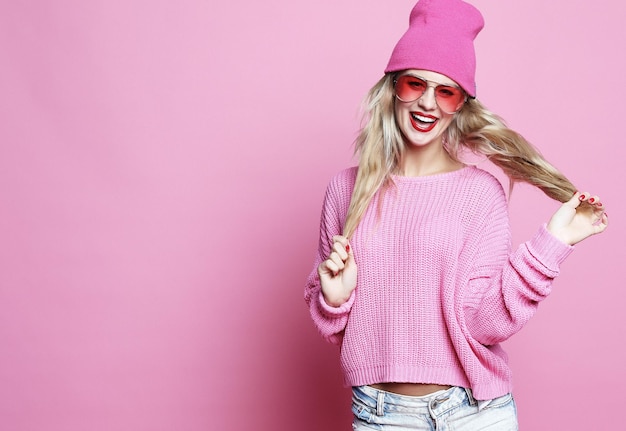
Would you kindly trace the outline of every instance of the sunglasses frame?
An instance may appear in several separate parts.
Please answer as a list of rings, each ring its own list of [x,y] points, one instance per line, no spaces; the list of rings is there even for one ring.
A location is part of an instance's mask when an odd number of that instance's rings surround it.
[[[435,100],[439,109],[448,114],[453,114],[461,110],[463,106],[467,101],[469,97],[465,91],[460,87],[456,85],[443,84],[435,81],[428,80],[418,75],[410,74],[403,74],[405,75],[395,76],[393,80],[393,85],[396,98],[402,102],[406,103],[410,103],[420,99],[426,92],[428,88],[432,87],[435,91]],[[408,77],[418,79],[426,83],[427,87],[421,95],[416,98],[412,100],[405,100],[401,98],[398,94],[396,87],[399,79],[404,77]],[[463,96],[463,101],[459,103],[457,108],[454,110],[449,112],[442,107],[437,96],[437,87],[442,87],[453,88],[459,90]]]

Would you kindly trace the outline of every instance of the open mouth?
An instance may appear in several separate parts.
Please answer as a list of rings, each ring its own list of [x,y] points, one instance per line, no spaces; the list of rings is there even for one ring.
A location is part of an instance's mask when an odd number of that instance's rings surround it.
[[[438,118],[433,116],[428,115],[421,113],[415,113],[411,112],[411,122],[414,128],[421,132],[427,132],[433,129],[438,122]]]

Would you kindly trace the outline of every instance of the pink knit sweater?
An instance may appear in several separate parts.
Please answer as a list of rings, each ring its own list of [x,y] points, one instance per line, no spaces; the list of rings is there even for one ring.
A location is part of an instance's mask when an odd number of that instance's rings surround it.
[[[341,234],[355,180],[356,168],[350,168],[337,174],[327,189],[321,220],[321,233],[318,254],[305,289],[305,298],[315,325],[326,340],[341,345],[341,362],[347,387],[384,382],[433,383],[471,388],[476,399],[492,399],[512,390],[511,374],[505,353],[499,344],[521,329],[534,313],[539,303],[550,293],[552,280],[557,276],[560,264],[573,248],[555,239],[543,225],[532,239],[512,251],[506,199],[501,184],[490,174],[476,167],[466,167],[457,171],[426,177],[392,177],[396,185],[385,193],[380,211],[378,193],[350,241],[358,269],[358,286],[348,301],[340,307],[331,307],[323,300],[316,268],[330,253],[333,235]]]

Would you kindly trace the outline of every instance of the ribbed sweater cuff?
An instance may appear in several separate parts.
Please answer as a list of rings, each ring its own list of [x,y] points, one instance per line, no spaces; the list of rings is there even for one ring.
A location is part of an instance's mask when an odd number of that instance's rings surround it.
[[[339,317],[349,313],[351,309],[353,303],[355,299],[355,291],[352,292],[349,298],[345,303],[338,307],[333,307],[327,304],[320,289],[319,297],[319,301],[321,312],[327,317]]]
[[[543,224],[533,238],[527,244],[529,252],[550,271],[558,273],[560,265],[569,255],[574,249],[574,247],[564,243],[553,235],[547,229],[547,225]]]

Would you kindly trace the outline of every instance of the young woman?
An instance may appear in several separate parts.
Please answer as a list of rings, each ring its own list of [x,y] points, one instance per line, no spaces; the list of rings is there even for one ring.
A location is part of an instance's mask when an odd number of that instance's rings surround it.
[[[366,122],[356,142],[360,165],[337,174],[328,187],[323,208],[318,256],[305,288],[305,297],[314,322],[324,339],[341,346],[341,361],[346,385],[353,387],[354,429],[517,430],[516,408],[511,393],[511,375],[501,343],[522,328],[548,293],[562,261],[569,255],[574,244],[605,229],[609,222],[600,198],[587,192],[579,192],[520,135],[512,130],[475,100],[475,56],[472,42],[484,24],[480,12],[461,0],[420,0],[411,13],[410,26],[393,51],[383,78],[369,91]],[[530,240],[512,251],[505,192],[493,175],[463,162],[464,151],[485,155],[505,172],[512,182],[525,181],[538,187],[551,197],[564,203]]]

